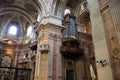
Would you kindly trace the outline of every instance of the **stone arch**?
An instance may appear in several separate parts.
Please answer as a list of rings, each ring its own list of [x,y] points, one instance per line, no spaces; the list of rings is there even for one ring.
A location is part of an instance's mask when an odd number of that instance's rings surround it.
[[[14,57],[15,53],[10,54],[6,54],[4,51],[4,49],[1,55],[0,53],[0,58],[5,57],[3,56],[8,56],[12,59],[14,59]]]
[[[19,20],[19,16],[15,16],[18,14],[19,15],[17,12],[16,14],[10,17],[9,19],[5,20],[6,21],[2,23],[0,32],[1,34],[5,34],[9,25],[11,22],[15,22],[19,24],[18,25],[19,27],[18,26],[19,29],[19,33],[20,31],[19,36],[19,37],[23,35],[26,30],[26,28],[24,27],[27,27],[21,24],[18,23],[20,23],[22,23],[20,19]],[[29,21],[28,21],[31,25],[33,23]],[[4,13],[7,15],[7,12]],[[12,13],[11,11],[10,13]],[[26,19],[25,17],[24,19]],[[17,20],[14,20],[15,19]]]
[[[0,58],[1,60],[1,64],[0,65],[3,66],[7,67],[11,66],[12,57],[9,55],[4,55]]]
[[[14,17],[18,17],[18,19],[19,19],[19,16],[21,16],[24,17],[26,19],[26,21],[28,21],[30,25],[31,24],[32,25],[33,22],[35,21],[32,18],[29,13],[24,10],[23,10],[19,8],[13,8],[14,7],[2,8],[0,12],[0,16],[2,16],[2,15],[13,14],[10,18],[1,24],[1,30],[0,30],[0,33],[4,33],[1,31],[4,30],[3,27],[6,28],[4,26],[6,26],[8,22],[9,23]],[[21,30],[22,32],[21,33],[25,32],[25,26],[23,28],[20,29],[23,29]],[[19,20],[19,22],[22,22]],[[22,36],[22,34],[21,35]],[[14,14],[13,13],[14,13]]]
[[[31,16],[29,15],[30,14],[25,11],[19,8],[8,7],[6,8],[2,8],[0,12],[0,16],[3,15],[10,13],[14,13],[12,12],[20,14],[23,16],[32,24],[33,20]]]
[[[42,15],[46,15],[47,13],[47,8],[45,4],[44,0],[34,0],[34,1],[38,6],[41,11],[42,11]]]
[[[51,10],[52,8],[51,13],[53,14],[60,17],[63,17],[64,9],[65,4],[64,6],[65,2],[61,0],[52,0],[54,1],[50,4],[52,5]],[[64,4],[63,5],[63,3],[64,3]]]

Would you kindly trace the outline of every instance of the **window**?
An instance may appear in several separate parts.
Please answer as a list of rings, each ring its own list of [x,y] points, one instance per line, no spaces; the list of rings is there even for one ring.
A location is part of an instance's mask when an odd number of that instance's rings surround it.
[[[24,55],[24,59],[28,58],[28,54],[27,53]]]
[[[32,34],[32,27],[30,27],[32,26],[28,27],[27,32],[27,37],[33,37],[31,36]]]
[[[21,28],[18,22],[12,21],[6,26],[5,36],[6,35],[10,37],[16,37],[16,38],[20,37],[21,33]]]
[[[65,9],[64,15],[69,14],[71,13],[69,9]]]
[[[17,27],[13,25],[9,27],[8,34],[15,35],[17,35]]]

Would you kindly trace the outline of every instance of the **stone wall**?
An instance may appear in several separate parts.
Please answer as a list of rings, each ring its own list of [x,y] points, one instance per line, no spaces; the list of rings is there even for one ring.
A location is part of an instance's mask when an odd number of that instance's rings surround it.
[[[111,64],[109,58],[109,52],[106,39],[106,32],[105,32],[103,20],[101,15],[99,5],[97,0],[87,0],[88,2],[88,6],[90,10],[90,14],[92,26],[92,36],[94,45],[95,53],[96,61],[99,62],[101,60],[106,60],[107,64],[108,63],[107,65],[103,67],[101,64],[102,63],[96,63],[97,68],[98,80],[113,80],[112,70],[111,68]]]
[[[118,0],[109,0],[109,5],[111,13],[113,20],[116,31],[117,32],[117,36],[119,41],[119,46],[120,44],[120,15],[119,17],[120,13],[120,9],[119,11],[120,5],[120,1]]]

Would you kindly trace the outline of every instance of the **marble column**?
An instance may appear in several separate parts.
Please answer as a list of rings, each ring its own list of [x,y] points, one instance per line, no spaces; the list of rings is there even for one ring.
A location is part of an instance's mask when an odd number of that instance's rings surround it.
[[[61,57],[59,49],[61,45],[61,29],[62,29],[61,27],[50,24],[45,24],[47,25],[41,25],[41,28],[39,30],[39,35],[38,46],[38,50],[36,60],[35,78],[34,80],[62,80],[62,64]]]

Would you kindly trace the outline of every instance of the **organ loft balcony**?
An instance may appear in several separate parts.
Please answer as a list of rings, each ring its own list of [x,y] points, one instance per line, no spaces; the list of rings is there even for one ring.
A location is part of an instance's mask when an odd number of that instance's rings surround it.
[[[60,52],[62,55],[63,56],[66,58],[71,59],[76,59],[80,57],[84,54],[84,49],[80,48],[79,45],[79,41],[75,40],[71,41],[72,40],[70,40],[62,42],[62,46],[60,48]]]
[[[85,0],[79,5],[81,5],[80,8],[80,15],[85,15],[83,14],[89,13],[88,5],[86,0]]]
[[[63,35],[62,42],[62,46],[60,48],[60,53],[61,53],[63,57],[70,59],[75,59],[73,60],[77,59],[77,58],[82,56],[83,54],[84,56],[84,49],[80,48],[80,43],[78,39],[78,34],[77,30],[75,26],[76,26],[75,23],[75,17],[74,16],[70,14],[66,14],[64,18],[63,24],[65,27],[66,28],[62,30]]]

